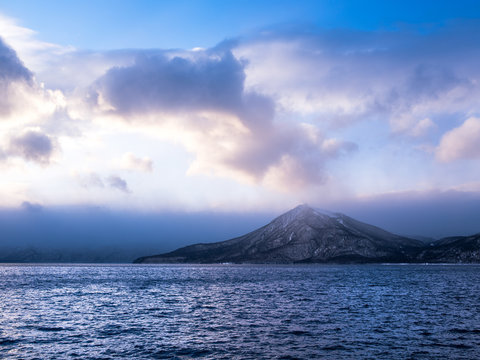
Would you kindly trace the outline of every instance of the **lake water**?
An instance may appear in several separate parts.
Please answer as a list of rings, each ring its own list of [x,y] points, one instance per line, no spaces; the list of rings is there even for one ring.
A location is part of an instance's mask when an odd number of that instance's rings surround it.
[[[14,359],[273,359],[480,359],[480,266],[466,265],[404,265],[251,266],[99,265],[0,265],[0,358]]]

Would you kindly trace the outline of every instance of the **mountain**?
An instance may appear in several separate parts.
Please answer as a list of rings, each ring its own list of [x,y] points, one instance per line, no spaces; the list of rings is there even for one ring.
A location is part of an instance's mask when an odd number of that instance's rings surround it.
[[[305,205],[300,205],[275,219],[265,226],[243,236],[222,242],[187,246],[168,253],[152,256],[147,256],[136,259],[134,263],[223,263],[227,262],[244,263],[319,263],[332,262],[336,263],[355,262],[408,262],[415,261],[416,255],[426,246],[423,242],[393,234],[374,226],[356,220],[340,213],[332,213],[318,210]]]
[[[470,236],[464,236],[448,237],[431,243],[417,255],[417,261],[424,262],[451,263],[480,263],[480,233]]]

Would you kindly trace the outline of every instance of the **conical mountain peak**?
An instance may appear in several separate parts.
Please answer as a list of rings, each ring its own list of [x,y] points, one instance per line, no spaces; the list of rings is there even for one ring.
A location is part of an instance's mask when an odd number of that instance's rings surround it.
[[[313,208],[306,204],[302,204],[276,218],[268,224],[243,236],[226,241],[207,244],[197,244],[178,249],[170,253],[138,259],[139,262],[192,262],[209,263],[232,262],[283,263],[306,262],[352,262],[409,261],[422,245],[419,241],[395,235],[374,226],[360,222],[345,215]]]
[[[281,218],[285,218],[294,219],[298,217],[313,213],[314,212],[313,208],[306,204],[301,204],[285,213],[279,216],[277,219]]]
[[[307,204],[301,204],[289,211],[281,215],[272,221],[270,224],[279,222],[285,224],[290,223],[294,221],[304,221],[308,220],[313,221],[331,221],[335,219],[341,223],[343,218],[348,218],[347,216],[341,213],[333,212],[326,210],[322,209],[314,208]]]

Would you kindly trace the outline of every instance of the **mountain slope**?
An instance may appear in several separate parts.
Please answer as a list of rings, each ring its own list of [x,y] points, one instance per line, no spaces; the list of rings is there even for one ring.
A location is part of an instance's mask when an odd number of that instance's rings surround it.
[[[165,254],[144,257],[137,259],[135,263],[220,263],[224,262],[253,263],[287,263],[310,262],[379,262],[383,261],[400,262],[411,261],[424,245],[421,241],[395,235],[377,227],[360,222],[340,213],[321,212],[306,205],[300,205],[275,219],[267,225],[241,237],[217,243],[191,245]]]
[[[417,260],[423,262],[459,263],[480,263],[480,233],[470,236],[461,236],[445,238],[432,243],[423,250],[417,255]]]

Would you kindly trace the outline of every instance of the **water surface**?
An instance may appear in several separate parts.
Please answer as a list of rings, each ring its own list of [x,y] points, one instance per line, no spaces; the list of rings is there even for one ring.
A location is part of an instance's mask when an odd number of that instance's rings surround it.
[[[120,265],[0,265],[0,359],[186,359],[195,358],[218,359],[317,359],[480,359],[480,265],[405,265],[282,266]]]

